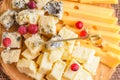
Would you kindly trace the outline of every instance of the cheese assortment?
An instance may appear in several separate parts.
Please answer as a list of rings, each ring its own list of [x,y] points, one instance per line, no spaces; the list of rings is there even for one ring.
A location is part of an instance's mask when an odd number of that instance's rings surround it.
[[[5,49],[1,53],[1,58],[5,64],[10,64],[14,63],[19,72],[24,74],[36,80],[94,80],[92,76],[95,76],[100,63],[101,62],[109,67],[113,68],[117,66],[120,62],[119,46],[113,43],[118,43],[120,39],[118,33],[120,29],[118,25],[114,24],[117,22],[117,18],[113,16],[114,10],[107,8],[93,5],[85,4],[80,3],[117,3],[117,0],[110,0],[110,2],[102,0],[99,2],[96,0],[71,0],[67,1],[61,0],[63,1],[53,0],[12,0],[11,3],[13,10],[8,10],[0,16],[0,22],[8,31],[9,28],[17,26],[18,31],[12,32],[7,31],[2,33],[1,47]],[[72,38],[81,38],[81,40],[61,41],[63,39],[70,39]],[[111,36],[115,34],[115,37]],[[109,40],[113,39],[116,41]],[[25,47],[23,50],[23,45]]]

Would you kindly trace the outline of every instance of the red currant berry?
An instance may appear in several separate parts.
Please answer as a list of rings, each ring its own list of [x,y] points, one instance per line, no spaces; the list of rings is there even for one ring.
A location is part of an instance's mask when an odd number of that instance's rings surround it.
[[[28,31],[30,34],[34,34],[38,32],[38,26],[35,24],[30,24],[28,27]]]
[[[86,30],[82,30],[80,33],[80,37],[84,37],[88,35],[87,31]]]
[[[79,69],[79,65],[77,63],[73,63],[71,66],[71,70],[73,71],[77,71]]]
[[[23,35],[27,33],[27,27],[25,26],[20,26],[18,29],[18,34],[19,32],[22,36]]]
[[[3,40],[3,44],[5,47],[9,47],[11,44],[11,39],[9,38],[4,38]]]
[[[83,25],[83,22],[79,21],[76,23],[76,28],[81,29],[82,29]]]
[[[31,1],[28,3],[28,7],[31,9],[37,8],[36,7],[36,5],[35,1]]]

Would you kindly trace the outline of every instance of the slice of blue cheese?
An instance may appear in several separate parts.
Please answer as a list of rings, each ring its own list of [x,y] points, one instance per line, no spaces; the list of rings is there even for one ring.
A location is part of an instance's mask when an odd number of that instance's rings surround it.
[[[58,21],[59,20],[52,16],[41,16],[38,23],[39,27],[40,33],[48,35],[51,34],[52,35],[56,35],[56,24]]]
[[[37,24],[38,20],[42,14],[43,15],[44,15],[44,11],[43,10],[29,9],[25,9],[27,10],[23,10],[17,14],[19,15],[16,16],[16,20],[19,25],[28,24],[28,23],[31,24]]]
[[[59,19],[63,19],[62,18],[63,13],[62,2],[58,1],[53,1],[55,0],[49,2],[44,6],[44,10],[47,12],[49,13],[47,14],[53,15],[59,18]]]
[[[6,38],[10,38],[11,40],[11,45],[8,47],[13,48],[21,48],[22,38],[20,34],[16,32],[3,32],[2,37],[1,43],[1,47],[4,47],[3,43],[3,39]]]
[[[12,7],[18,9],[25,8],[27,3],[30,1],[28,0],[12,0]]]
[[[32,54],[36,54],[40,52],[42,50],[43,46],[42,44],[41,46],[41,42],[43,42],[43,41],[40,36],[39,34],[35,34],[33,35],[27,39],[25,40],[25,44],[28,49],[31,53]]]
[[[3,13],[0,17],[0,22],[7,30],[14,24],[15,20],[16,19],[14,19],[16,14],[17,14],[15,11],[11,10],[7,10],[7,11]]]
[[[18,61],[20,57],[21,49],[8,50],[6,49],[1,52],[1,57],[4,63],[9,64],[13,63],[18,62]]]

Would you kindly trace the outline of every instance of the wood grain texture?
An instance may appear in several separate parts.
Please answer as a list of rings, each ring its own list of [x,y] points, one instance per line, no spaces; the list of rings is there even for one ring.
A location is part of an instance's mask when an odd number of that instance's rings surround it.
[[[10,64],[12,65],[6,64],[5,65],[0,57],[0,62],[3,68],[3,71],[13,80],[31,80],[33,79],[29,77],[24,74],[20,73],[17,69],[15,65],[16,64]],[[100,64],[98,68],[96,76],[93,76],[94,80],[109,80],[112,74],[115,70],[110,68],[105,65],[101,63]],[[0,14],[4,12],[5,10],[12,9],[10,4],[11,2],[11,0],[4,0],[2,6],[1,4]],[[1,39],[2,32],[7,31],[2,27],[4,26],[0,25],[0,41]],[[14,26],[9,30],[12,31],[16,31],[16,28],[18,27]],[[4,49],[0,48],[0,52]]]

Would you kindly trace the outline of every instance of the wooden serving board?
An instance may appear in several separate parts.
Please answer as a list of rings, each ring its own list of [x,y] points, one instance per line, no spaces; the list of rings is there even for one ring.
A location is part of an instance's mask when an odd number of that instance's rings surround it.
[[[7,64],[4,64],[1,58],[0,57],[0,61],[2,68],[2,70],[13,80],[31,80],[33,79],[29,77],[24,74],[20,73],[17,69],[15,65],[16,64],[9,64],[11,65]],[[93,76],[94,80],[110,80],[110,78],[112,74],[115,70],[110,68],[107,66],[101,63],[100,64],[98,68],[96,76]],[[11,4],[10,6],[11,0],[4,0],[0,8],[0,14],[4,12],[5,10],[10,9],[11,9]],[[0,41],[1,39],[2,32],[6,31],[5,30],[3,27],[3,26],[0,25]],[[15,27],[17,26],[13,26],[10,30],[10,31],[14,31],[17,29]],[[0,48],[0,54],[1,52],[1,51],[4,49]]]

